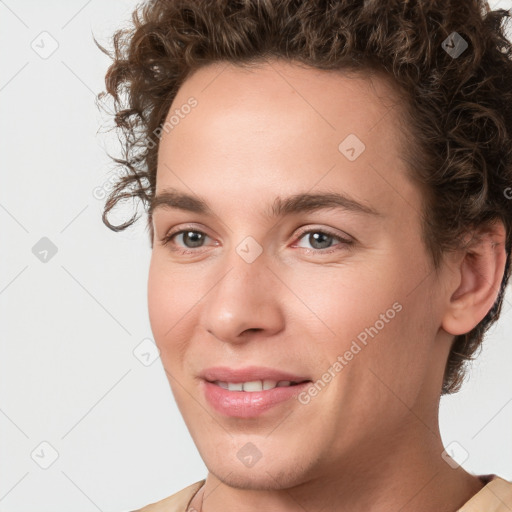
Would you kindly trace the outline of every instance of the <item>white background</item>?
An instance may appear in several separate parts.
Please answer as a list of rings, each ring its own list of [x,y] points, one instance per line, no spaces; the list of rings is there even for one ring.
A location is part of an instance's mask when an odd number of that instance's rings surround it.
[[[95,94],[104,89],[104,74],[110,62],[93,44],[92,35],[105,45],[113,31],[127,22],[136,3],[132,0],[8,1],[0,1],[0,108],[2,180],[0,191],[1,252],[0,293],[2,350],[0,360],[0,512],[120,511],[131,510],[159,500],[206,476],[206,471],[175,404],[159,359],[145,367],[132,353],[143,340],[152,337],[147,312],[147,274],[151,250],[143,216],[132,229],[117,234],[107,229],[101,221],[103,202],[98,195],[109,187],[109,177],[114,167],[104,149],[115,139],[99,131],[105,122],[95,105]],[[493,327],[462,391],[441,401],[441,430],[445,446],[456,440],[469,454],[461,465],[474,474],[495,473],[512,481],[512,342],[512,301],[509,289],[499,323]],[[45,236],[58,248],[56,254],[43,264],[31,250]],[[47,470],[39,466],[51,461],[52,448],[39,443],[48,442],[59,456]],[[491,2],[491,7],[512,8],[511,1]],[[47,59],[35,52],[50,52],[53,43],[59,46]],[[466,456],[452,444],[455,459]]]

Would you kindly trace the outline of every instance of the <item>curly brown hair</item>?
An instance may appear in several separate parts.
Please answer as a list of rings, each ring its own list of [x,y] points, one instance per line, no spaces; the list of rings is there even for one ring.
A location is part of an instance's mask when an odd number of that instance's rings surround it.
[[[507,258],[501,286],[495,303],[478,325],[468,333],[454,337],[443,380],[442,395],[460,390],[468,361],[473,359],[487,329],[499,317],[509,276],[512,235],[511,189],[512,181],[512,49],[505,30],[511,13],[503,9],[492,11],[484,0],[154,0],[136,5],[129,28],[117,29],[112,38],[113,51],[108,51],[95,40],[97,46],[113,60],[105,76],[106,91],[99,94],[98,99],[113,98],[115,127],[123,137],[121,158],[111,157],[124,172],[106,200],[102,220],[113,231],[124,230],[138,219],[137,215],[120,225],[111,225],[106,216],[120,201],[139,198],[143,202],[151,225],[151,206],[156,186],[158,138],[172,102],[184,81],[196,70],[210,63],[221,61],[242,66],[271,58],[285,59],[320,69],[386,74],[402,96],[408,137],[403,157],[425,198],[422,235],[434,269],[438,269],[445,251],[461,248],[463,237],[469,230],[499,219],[505,224]]]

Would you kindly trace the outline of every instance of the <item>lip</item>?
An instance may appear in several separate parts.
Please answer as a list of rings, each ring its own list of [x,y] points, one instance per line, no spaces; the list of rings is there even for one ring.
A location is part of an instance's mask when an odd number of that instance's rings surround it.
[[[203,379],[201,382],[202,391],[207,401],[214,410],[223,415],[231,417],[244,418],[252,418],[258,416],[272,408],[280,404],[284,404],[292,398],[295,398],[311,384],[311,381],[304,382],[296,385],[285,387],[277,387],[272,389],[252,392],[238,391],[229,391],[213,383]]]
[[[208,368],[202,371],[199,376],[204,380],[210,382],[218,381],[225,382],[237,383],[258,380],[291,381],[297,382],[310,381],[310,377],[291,373],[269,367],[253,366],[248,366],[243,368],[235,369],[224,366],[217,366]]]

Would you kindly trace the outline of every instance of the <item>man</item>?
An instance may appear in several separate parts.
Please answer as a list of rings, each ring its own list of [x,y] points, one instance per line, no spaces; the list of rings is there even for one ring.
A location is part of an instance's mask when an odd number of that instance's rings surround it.
[[[114,61],[106,76],[107,91],[118,100],[117,125],[128,134],[124,164],[129,171],[108,199],[103,220],[114,230],[126,227],[109,225],[105,215],[124,197],[139,197],[146,201],[152,251],[148,287],[149,320],[174,397],[209,473],[206,478],[141,511],[362,511],[469,512],[512,509],[512,483],[496,475],[470,475],[450,457],[441,440],[438,422],[439,396],[457,391],[463,379],[463,365],[480,345],[486,328],[498,318],[510,269],[512,212],[506,190],[512,181],[512,77],[511,48],[498,21],[508,14],[504,11],[490,12],[482,2],[442,2],[200,1],[154,1],[142,7],[132,29],[117,36]],[[122,87],[128,90],[128,104],[122,104]]]

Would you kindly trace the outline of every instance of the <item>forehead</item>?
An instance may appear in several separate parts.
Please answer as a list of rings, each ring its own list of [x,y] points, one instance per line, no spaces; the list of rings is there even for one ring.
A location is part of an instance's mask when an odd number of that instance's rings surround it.
[[[343,190],[355,198],[379,204],[384,210],[396,208],[400,193],[408,195],[417,193],[407,179],[402,155],[399,111],[401,99],[388,81],[379,75],[371,77],[349,73],[319,70],[283,61],[269,61],[248,69],[223,62],[212,64],[198,70],[184,82],[172,104],[167,119],[174,118],[169,130],[163,132],[158,155],[157,191],[170,187],[191,191],[202,196],[215,195],[225,200],[227,194],[242,205],[251,199],[266,197],[271,202],[276,196],[310,190],[317,186],[323,189]],[[190,103],[192,97],[197,103],[193,109],[182,107]]]
[[[311,119],[311,131],[320,129],[335,132],[339,135],[350,129],[362,136],[367,135],[383,117],[402,103],[403,99],[390,79],[381,73],[370,74],[345,70],[322,70],[284,60],[271,60],[244,66],[223,62],[217,62],[199,69],[186,80],[179,90],[170,109],[168,117],[192,96],[198,100],[203,121],[210,117],[227,119],[244,121],[243,116],[250,116],[252,123],[267,123],[273,119],[285,121]],[[397,122],[398,109],[388,120],[388,126]]]

